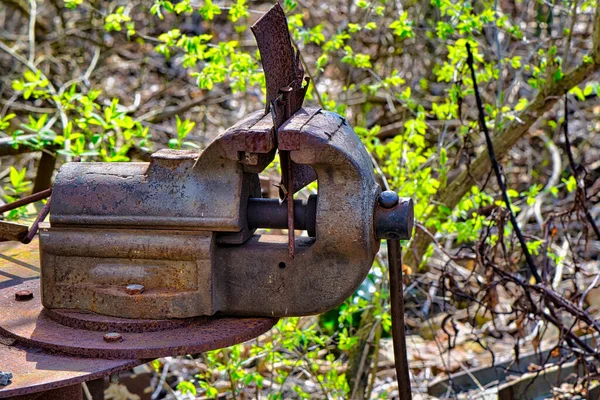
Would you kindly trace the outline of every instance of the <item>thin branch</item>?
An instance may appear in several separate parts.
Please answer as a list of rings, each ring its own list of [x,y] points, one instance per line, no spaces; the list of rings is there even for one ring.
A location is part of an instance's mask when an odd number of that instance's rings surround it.
[[[520,243],[523,252],[530,271],[537,283],[541,282],[541,278],[538,273],[534,260],[529,251],[524,237],[511,206],[511,202],[507,192],[507,187],[506,182],[496,157],[491,137],[485,121],[485,112],[477,84],[473,57],[470,45],[468,41],[466,46],[468,55],[467,59],[467,63],[471,73],[478,112],[479,124],[485,135],[489,157],[491,161],[493,169],[505,203],[507,207],[511,223]]]
[[[0,41],[0,50],[2,50],[20,62],[33,72],[37,74],[39,72],[40,76],[48,82],[48,91],[53,95],[58,97],[58,94],[55,88],[52,84],[50,80],[33,64],[10,48],[4,42]],[[68,125],[68,119],[62,107],[59,100],[53,100],[54,103],[61,117],[61,122],[64,128]]]
[[[37,0],[30,0],[30,9],[29,28],[28,32],[29,42],[29,56],[28,61],[33,64],[35,59],[35,29],[37,10]]]
[[[79,82],[83,82],[89,87],[89,79],[99,60],[101,51],[100,46],[94,46],[94,53],[88,67],[83,75],[71,80],[66,82],[59,88],[58,93],[61,95],[74,84]]]
[[[583,210],[586,217],[594,232],[598,239],[600,239],[600,230],[594,220],[586,204],[587,199],[586,190],[584,179],[580,174],[580,169],[575,162],[569,137],[568,114],[568,94],[565,93],[564,100],[564,121],[563,128],[565,140],[565,146],[573,176],[576,180],[577,184],[577,190],[581,193],[579,205]],[[577,199],[575,201],[577,204]]]
[[[563,128],[565,140],[565,146],[573,176],[577,179],[577,169],[572,151],[571,146],[569,135],[569,131],[568,102],[568,96],[569,95],[565,94],[564,99],[564,121]]]

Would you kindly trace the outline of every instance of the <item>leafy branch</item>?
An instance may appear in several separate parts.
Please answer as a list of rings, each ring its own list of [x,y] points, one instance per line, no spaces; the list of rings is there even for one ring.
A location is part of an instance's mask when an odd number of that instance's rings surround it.
[[[583,61],[557,81],[551,80],[541,89],[533,100],[511,121],[495,134],[492,143],[496,153],[496,157],[500,159],[507,155],[510,150],[529,130],[544,113],[550,110],[567,91],[584,81],[600,70],[600,6],[597,6],[594,17],[592,37],[592,47],[588,55],[584,56]],[[488,175],[491,167],[491,161],[488,153],[484,152],[479,156],[449,184],[441,189],[437,194],[435,201],[450,209],[454,209],[471,188]],[[421,259],[431,242],[430,238],[417,230],[411,247],[407,251],[405,261],[408,265],[415,266]],[[431,232],[437,231],[433,227]]]
[[[538,284],[542,281],[532,256],[527,246],[525,239],[517,221],[511,203],[506,183],[506,178],[502,172],[494,151],[494,147],[490,133],[485,120],[485,113],[478,87],[474,64],[473,56],[470,45],[467,41],[466,47],[468,55],[467,60],[467,64],[470,70],[472,78],[478,113],[479,125],[485,136],[489,158],[492,164],[493,169],[498,185],[501,190],[503,199],[506,205],[511,223],[520,243],[524,255],[531,274],[535,279]]]

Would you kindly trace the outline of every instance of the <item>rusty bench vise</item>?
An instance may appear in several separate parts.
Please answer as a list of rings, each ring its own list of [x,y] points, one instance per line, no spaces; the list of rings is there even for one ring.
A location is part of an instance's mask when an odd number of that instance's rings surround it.
[[[339,115],[318,109],[302,108],[276,130],[270,115],[255,111],[215,139],[202,153],[172,150],[157,151],[148,163],[65,163],[57,173],[50,201],[50,223],[39,230],[40,280],[27,281],[0,295],[0,335],[15,339],[17,343],[80,358],[60,359],[61,365],[77,365],[89,369],[85,357],[106,359],[90,365],[106,373],[159,357],[202,352],[252,339],[271,328],[279,317],[317,314],[334,308],[352,295],[366,277],[383,238],[388,241],[394,346],[401,389],[408,393],[400,399],[411,398],[405,352],[399,239],[408,239],[412,233],[413,203],[390,191],[382,191],[374,176],[371,158],[347,122]],[[293,230],[289,219],[291,188],[285,200],[262,198],[258,173],[270,164],[278,150],[299,173],[295,183],[305,182],[315,175],[319,191],[304,200],[293,200]],[[0,390],[0,396],[52,388],[67,380],[42,384],[23,383],[8,392]],[[49,378],[30,363],[17,362],[15,366],[43,379]],[[255,234],[259,228],[288,229],[288,234]],[[0,357],[12,350],[0,345]],[[296,230],[306,231],[304,236],[289,236]],[[45,355],[52,364],[57,356]],[[115,359],[125,361],[113,365]]]
[[[271,116],[260,111],[249,115],[216,139],[200,154],[190,151],[162,150],[152,155],[151,163],[68,163],[61,168],[55,180],[50,211],[50,226],[40,231],[42,302],[45,307],[76,309],[125,318],[184,318],[217,314],[241,316],[297,316],[321,313],[337,306],[351,295],[367,276],[382,238],[407,239],[412,231],[412,205],[410,201],[397,199],[383,206],[378,200],[381,190],[375,179],[372,163],[363,145],[343,117],[330,112],[302,108],[277,130],[277,148]],[[305,201],[295,200],[294,228],[306,231],[308,235],[294,238],[295,254],[290,258],[287,235],[255,234],[256,228],[287,228],[287,200],[262,199],[258,175],[273,159],[276,150],[288,151],[294,163],[315,169],[318,183],[318,195],[312,195]],[[128,285],[144,287],[132,297]]]

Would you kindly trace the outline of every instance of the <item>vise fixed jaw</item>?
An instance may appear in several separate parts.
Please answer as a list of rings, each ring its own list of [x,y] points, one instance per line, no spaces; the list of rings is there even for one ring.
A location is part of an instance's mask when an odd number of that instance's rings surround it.
[[[275,132],[271,117],[260,112],[251,114],[219,136],[200,154],[187,151],[162,150],[154,154],[150,163],[67,163],[60,169],[54,185],[49,227],[43,229],[40,235],[42,302],[45,307],[84,310],[106,315],[130,318],[183,318],[216,314],[240,316],[296,316],[320,313],[339,305],[357,289],[368,273],[382,238],[407,239],[412,231],[412,202],[381,202],[371,160],[356,134],[341,116],[318,109],[301,109]],[[294,163],[313,168],[318,180],[318,194],[303,202],[296,200],[296,227],[307,231],[309,235],[295,238],[295,257],[288,255],[287,236],[274,234],[254,234],[256,228],[286,228],[287,208],[276,199],[261,199],[258,175],[274,158],[276,150],[288,150]],[[133,295],[125,289],[131,284],[143,285],[144,291]]]

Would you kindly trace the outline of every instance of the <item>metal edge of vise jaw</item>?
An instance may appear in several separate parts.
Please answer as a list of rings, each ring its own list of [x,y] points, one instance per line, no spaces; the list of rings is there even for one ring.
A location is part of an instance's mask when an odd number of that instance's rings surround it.
[[[381,239],[395,232],[399,238],[407,237],[412,229],[412,203],[400,202],[392,208],[381,207],[377,200],[381,190],[375,179],[372,162],[360,140],[346,121],[339,114],[303,107],[278,129],[276,138],[270,116],[257,112],[249,115],[218,137],[201,153],[167,150],[154,153],[151,163],[68,163],[60,169],[54,186],[50,223],[40,234],[42,300],[44,307],[77,309],[126,318],[182,318],[215,314],[260,317],[297,316],[321,313],[340,304],[356,290],[368,273]],[[273,159],[277,149],[289,151],[294,163],[312,166],[318,178],[318,196],[303,204],[305,221],[297,225],[310,230],[314,237],[296,237],[296,256],[292,260],[287,253],[287,236],[272,234],[256,235],[253,230],[267,223],[248,216],[248,203],[261,196],[258,175]],[[125,288],[130,284],[141,284],[146,290],[132,296]]]

